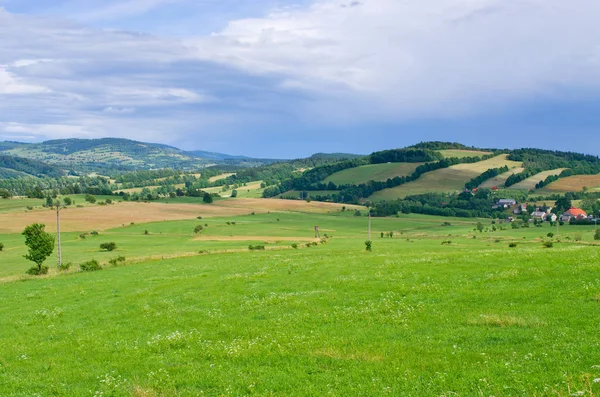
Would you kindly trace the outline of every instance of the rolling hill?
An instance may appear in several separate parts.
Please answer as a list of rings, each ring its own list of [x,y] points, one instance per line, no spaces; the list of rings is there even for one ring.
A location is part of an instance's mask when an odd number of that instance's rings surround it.
[[[29,176],[40,177],[58,177],[62,176],[66,173],[58,167],[35,160],[0,154],[0,178],[5,179],[9,179]]]
[[[414,172],[416,168],[424,163],[420,162],[418,163],[394,163],[372,164],[357,167],[341,171],[334,174],[325,179],[326,183],[332,182],[337,185],[366,183],[371,180],[380,181],[385,181],[389,178],[393,178],[397,176],[407,176]]]

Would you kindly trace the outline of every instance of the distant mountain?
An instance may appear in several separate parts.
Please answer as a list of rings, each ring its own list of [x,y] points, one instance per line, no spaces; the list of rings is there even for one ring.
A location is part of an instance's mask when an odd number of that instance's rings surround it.
[[[186,170],[197,169],[215,163],[210,159],[202,158],[167,145],[140,142],[124,139],[110,138],[102,139],[73,139],[53,140],[40,143],[27,144],[11,142],[0,142],[0,153],[8,155],[40,161],[67,169],[86,172],[94,171],[101,172],[105,170],[132,170],[170,168]]]
[[[0,178],[7,179],[17,178],[26,176],[45,177],[59,177],[65,175],[65,172],[58,167],[41,162],[40,161],[0,154]]]

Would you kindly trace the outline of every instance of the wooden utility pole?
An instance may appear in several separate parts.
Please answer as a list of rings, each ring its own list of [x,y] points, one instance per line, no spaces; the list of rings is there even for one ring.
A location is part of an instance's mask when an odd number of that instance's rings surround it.
[[[61,206],[59,201],[57,200],[55,203],[56,208],[57,224],[57,242],[58,246],[57,246],[58,268],[60,269],[62,265],[62,261],[61,242],[60,221],[60,212],[64,207]]]
[[[369,208],[368,219],[368,240],[371,241],[371,212]]]

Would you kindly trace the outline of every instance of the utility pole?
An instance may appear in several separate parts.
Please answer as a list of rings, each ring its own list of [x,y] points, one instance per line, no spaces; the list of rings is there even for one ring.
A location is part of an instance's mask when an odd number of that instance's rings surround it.
[[[63,208],[65,208],[60,205],[60,201],[57,200],[55,203],[57,220],[57,241],[58,245],[57,248],[58,264],[58,268],[60,269],[62,265],[62,261],[61,242],[60,221],[60,212]]]
[[[489,231],[490,240],[490,244],[492,244],[492,231],[493,219],[490,224]]]

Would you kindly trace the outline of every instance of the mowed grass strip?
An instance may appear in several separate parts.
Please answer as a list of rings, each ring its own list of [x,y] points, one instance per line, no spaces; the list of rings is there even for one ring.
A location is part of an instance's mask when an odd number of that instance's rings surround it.
[[[443,169],[437,170],[423,174],[418,180],[404,184],[394,188],[387,189],[377,192],[368,198],[371,200],[391,200],[417,194],[421,194],[431,192],[449,192],[462,190],[468,181],[491,168],[497,168],[506,165],[510,167],[519,167],[522,163],[513,161],[507,159],[507,155],[503,154],[487,160],[469,164],[460,164]]]
[[[462,251],[450,246],[423,246],[391,239],[374,241],[374,253],[365,253],[363,242],[336,242],[302,250],[233,253],[154,261],[92,273],[0,285],[0,387],[3,395],[124,396],[271,395],[275,396],[378,395],[424,396],[433,395],[550,395],[596,395],[600,393],[597,334],[597,316],[600,292],[600,258],[597,248],[521,248],[493,247]]]
[[[558,192],[579,192],[586,188],[587,188],[591,191],[600,191],[600,175],[576,175],[562,178],[561,178],[542,189],[539,190],[540,193],[547,192],[555,193]]]
[[[545,180],[549,176],[554,175],[558,175],[567,168],[560,168],[558,169],[544,171],[522,181],[516,184],[509,187],[509,189],[522,190],[531,190],[535,189],[535,185],[541,181]]]
[[[377,181],[384,181],[399,176],[407,176],[413,173],[417,167],[425,163],[386,163],[384,164],[371,164],[344,170],[333,174],[324,180],[324,183],[334,182],[336,185],[353,184],[358,184],[365,183],[372,180]]]

